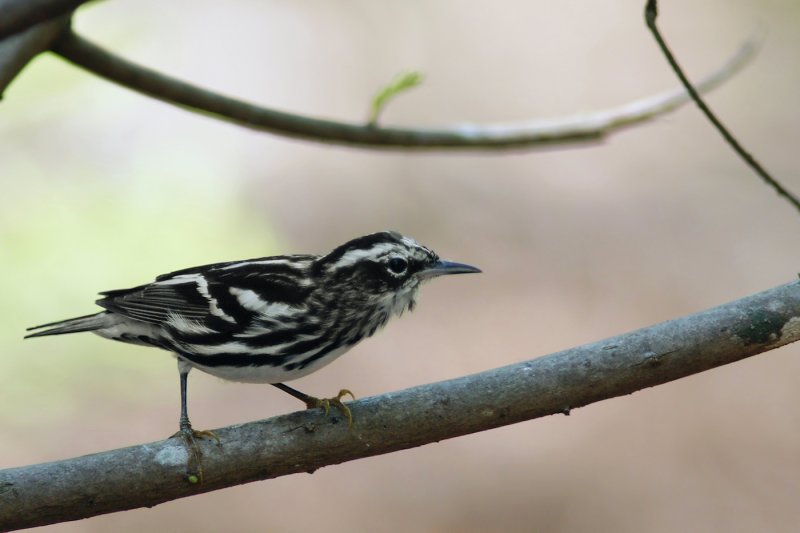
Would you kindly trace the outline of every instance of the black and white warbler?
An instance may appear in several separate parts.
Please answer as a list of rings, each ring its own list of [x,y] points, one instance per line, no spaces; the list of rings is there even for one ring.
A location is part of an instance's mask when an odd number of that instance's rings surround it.
[[[337,406],[352,422],[349,411],[340,401],[349,391],[343,389],[336,398],[321,401],[282,384],[309,374],[332,362],[361,340],[374,334],[394,315],[413,310],[420,283],[439,275],[481,272],[476,267],[441,260],[431,249],[395,232],[380,232],[351,240],[325,255],[287,255],[213,264],[177,271],[157,277],[154,282],[133,288],[104,292],[96,303],[105,310],[95,314],[30,328],[32,337],[89,331],[113,340],[165,349],[177,355],[181,390],[180,434],[194,449],[194,435],[187,413],[186,391],[188,371],[194,368],[231,381],[272,384],[305,402],[308,408]]]

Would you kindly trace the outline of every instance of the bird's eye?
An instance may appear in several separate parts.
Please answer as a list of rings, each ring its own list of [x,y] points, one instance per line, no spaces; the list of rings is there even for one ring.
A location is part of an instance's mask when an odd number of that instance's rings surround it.
[[[395,274],[401,274],[407,270],[408,264],[406,260],[402,258],[398,257],[394,257],[389,260],[387,264],[390,271]]]

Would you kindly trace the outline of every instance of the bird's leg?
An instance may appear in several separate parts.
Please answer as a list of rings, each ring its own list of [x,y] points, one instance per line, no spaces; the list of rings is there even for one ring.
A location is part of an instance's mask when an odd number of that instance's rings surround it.
[[[323,399],[318,398],[308,395],[297,390],[282,383],[273,383],[272,385],[305,403],[308,409],[322,408],[326,416],[329,412],[331,407],[335,407],[348,421],[349,427],[352,427],[353,420],[351,410],[340,400],[347,395],[354,399],[356,398],[351,391],[347,389],[341,389],[335,397]]]
[[[212,431],[195,431],[192,427],[187,412],[187,389],[188,375],[190,367],[186,368],[179,360],[180,387],[181,401],[181,413],[179,423],[179,431],[171,437],[176,438],[181,438],[185,444],[188,454],[187,471],[189,482],[198,483],[202,483],[203,479],[202,452],[195,438],[213,438],[219,444],[219,439]]]

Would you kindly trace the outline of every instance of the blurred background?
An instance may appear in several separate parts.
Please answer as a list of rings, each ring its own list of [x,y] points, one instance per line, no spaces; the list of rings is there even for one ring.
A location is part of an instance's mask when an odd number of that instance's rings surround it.
[[[509,364],[683,315],[796,279],[800,267],[799,216],[746,168],[692,105],[598,144],[506,153],[402,153],[331,147],[256,133],[139,96],[46,55],[36,59],[8,89],[0,109],[0,294],[0,468],[50,461],[165,438],[177,429],[179,402],[177,365],[167,353],[79,335],[22,342],[25,327],[93,312],[96,292],[149,282],[157,274],[197,264],[283,253],[323,253],[349,238],[390,227],[412,236],[448,258],[479,265],[484,275],[440,280],[425,287],[419,308],[322,371],[292,384],[321,397],[347,387],[363,397]],[[410,450],[126,512],[45,528],[54,532],[144,531],[616,531],[795,531],[800,520],[800,387],[798,347],[790,346],[736,364],[572,412]],[[678,85],[642,21],[643,2],[447,1],[289,1],[171,2],[117,0],[85,6],[74,19],[79,32],[125,57],[215,90],[282,110],[350,121],[365,121],[372,95],[402,69],[424,72],[425,84],[390,103],[383,124],[429,126],[555,117],[611,107]],[[663,4],[660,25],[687,71],[696,79],[716,69],[755,31],[766,30],[766,42],[753,64],[707,98],[744,144],[796,194],[800,124],[800,4],[792,0],[676,0]],[[233,384],[194,371],[190,379],[190,413],[197,428],[213,428],[299,410],[299,402],[269,386]]]

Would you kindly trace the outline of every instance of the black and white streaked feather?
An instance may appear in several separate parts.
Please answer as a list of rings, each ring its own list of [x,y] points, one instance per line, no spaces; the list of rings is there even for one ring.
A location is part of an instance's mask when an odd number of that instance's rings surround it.
[[[475,267],[443,261],[431,250],[395,232],[380,232],[355,239],[338,247],[326,255],[288,255],[212,264],[178,271],[157,277],[154,282],[129,289],[104,292],[96,303],[106,310],[96,314],[32,328],[31,337],[88,331],[113,340],[162,348],[175,353],[183,364],[228,380],[259,383],[279,383],[300,378],[331,362],[361,340],[372,335],[392,317],[414,308],[418,288],[425,279],[444,274],[479,272]]]

